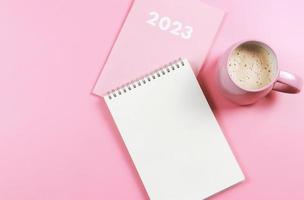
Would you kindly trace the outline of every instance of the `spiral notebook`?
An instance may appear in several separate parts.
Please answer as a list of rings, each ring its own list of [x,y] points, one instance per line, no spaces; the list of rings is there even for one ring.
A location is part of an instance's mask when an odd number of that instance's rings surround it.
[[[244,176],[226,141],[190,66],[188,60],[180,59],[164,67],[108,93],[104,98],[141,179],[146,190],[151,200],[200,200],[208,197],[243,180]]]

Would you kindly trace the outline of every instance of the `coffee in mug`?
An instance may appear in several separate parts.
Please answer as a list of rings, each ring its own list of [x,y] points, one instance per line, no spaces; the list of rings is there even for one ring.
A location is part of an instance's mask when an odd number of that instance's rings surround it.
[[[273,49],[264,42],[253,40],[248,40],[239,42],[231,46],[218,60],[219,76],[219,85],[226,97],[232,101],[241,105],[246,105],[254,103],[262,97],[266,96],[271,90],[274,90],[287,93],[299,93],[302,87],[302,79],[298,76],[289,72],[284,71],[279,68],[277,57]]]
[[[246,43],[241,45],[232,51],[232,53],[229,58],[228,63],[228,73],[232,80],[239,86],[244,89],[255,90],[263,87],[272,82],[275,77],[275,65],[276,67],[275,59],[271,52],[261,46],[254,43]]]

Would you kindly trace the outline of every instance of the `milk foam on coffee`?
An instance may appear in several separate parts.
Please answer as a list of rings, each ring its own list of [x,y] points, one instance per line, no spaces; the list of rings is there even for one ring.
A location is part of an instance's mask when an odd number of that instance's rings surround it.
[[[276,71],[276,65],[274,57],[271,51],[258,44],[254,43],[246,43],[241,45],[234,50],[230,56],[228,60],[228,73],[231,78],[235,84],[244,89],[255,90],[259,89],[265,86],[271,82],[275,76]]]

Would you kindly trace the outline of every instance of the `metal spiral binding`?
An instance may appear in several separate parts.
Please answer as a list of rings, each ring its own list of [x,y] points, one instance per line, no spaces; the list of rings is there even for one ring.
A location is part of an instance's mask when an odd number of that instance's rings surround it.
[[[130,92],[138,87],[140,87],[154,80],[171,72],[172,71],[177,69],[185,65],[181,57],[178,59],[160,68],[153,72],[146,75],[141,78],[135,80],[121,86],[115,89],[108,92],[107,91],[107,95],[106,95],[109,100],[111,100],[120,96],[124,94],[125,93]]]

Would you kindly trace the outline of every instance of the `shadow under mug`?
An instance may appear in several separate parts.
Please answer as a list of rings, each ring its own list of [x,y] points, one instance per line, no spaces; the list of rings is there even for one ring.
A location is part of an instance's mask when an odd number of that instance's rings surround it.
[[[301,91],[302,85],[302,79],[296,75],[279,69],[278,64],[277,57],[274,51],[266,44],[262,42],[253,40],[248,40],[239,42],[233,45],[228,49],[226,51],[223,56],[220,57],[217,64],[218,70],[219,85],[225,96],[232,101],[238,104],[243,105],[248,105],[254,103],[261,98],[265,96],[272,90],[287,93],[297,93]],[[228,63],[230,56],[235,49],[242,45],[246,45],[247,44],[252,44],[257,45],[265,49],[270,53],[274,60],[275,66],[275,75],[270,83],[261,88],[253,90],[247,89],[242,88],[235,83],[232,79],[228,73]]]

